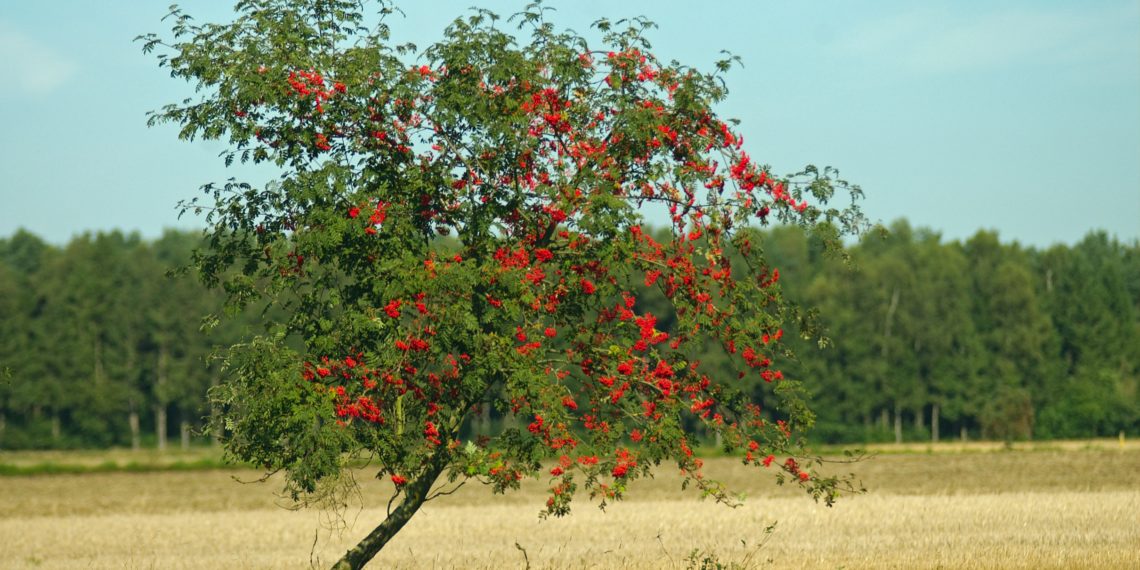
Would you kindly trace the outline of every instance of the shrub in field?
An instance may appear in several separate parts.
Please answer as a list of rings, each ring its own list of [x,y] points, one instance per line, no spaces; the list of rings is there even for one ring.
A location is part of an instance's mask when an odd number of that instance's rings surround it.
[[[397,507],[338,564],[357,568],[372,558],[426,500],[447,491],[436,482],[477,480],[500,492],[518,487],[524,476],[550,480],[545,514],[566,515],[573,496],[584,491],[604,506],[661,462],[672,462],[707,496],[731,501],[729,491],[705,476],[681,423],[688,416],[718,434],[726,450],[831,504],[848,481],[818,473],[799,434],[813,422],[798,383],[780,372],[782,326],[801,315],[781,297],[778,270],[767,265],[755,226],[775,222],[802,224],[832,238],[863,223],[857,208],[826,209],[835,192],[859,193],[828,170],[809,167],[793,177],[778,177],[745,153],[740,135],[712,109],[727,94],[722,77],[731,59],[710,74],[653,57],[642,20],[595,23],[598,45],[546,22],[542,6],[532,6],[506,22],[482,9],[454,21],[441,41],[425,49],[390,45],[387,2],[367,10],[354,0],[244,0],[231,24],[199,24],[174,8],[172,38],[142,37],[173,76],[193,82],[201,97],[162,108],[150,120],[178,124],[183,138],[221,139],[229,144],[224,160],[275,164],[281,178],[260,188],[239,182],[205,186],[208,199],[185,206],[207,216],[209,247],[195,256],[206,283],[225,288],[232,307],[262,306],[267,332],[226,353],[227,379],[211,395],[224,409],[226,448],[231,456],[283,474],[293,499],[304,500],[338,480],[353,459],[367,456],[394,485]],[[460,441],[460,428],[489,403],[517,422],[477,441]],[[731,378],[710,375],[691,357],[709,341],[720,346],[739,372]],[[655,287],[668,302],[669,315],[645,312],[636,292]],[[656,204],[670,230],[665,240],[647,230],[644,207]],[[757,384],[766,386],[774,409],[763,409],[748,398]]]

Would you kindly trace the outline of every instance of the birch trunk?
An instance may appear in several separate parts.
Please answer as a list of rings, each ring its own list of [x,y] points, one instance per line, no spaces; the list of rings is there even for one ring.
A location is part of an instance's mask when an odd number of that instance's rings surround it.
[[[131,447],[133,451],[138,451],[141,447],[140,421],[138,413],[132,404],[128,419],[131,435]]]
[[[938,444],[940,435],[939,429],[940,413],[940,408],[939,404],[935,403],[932,408],[931,415],[931,421],[932,441]]]
[[[894,424],[895,444],[901,444],[903,440],[902,431],[902,420],[900,407],[896,404],[894,411]]]
[[[181,449],[184,451],[188,451],[190,447],[191,435],[191,424],[187,421],[183,420],[180,425],[181,445]]]

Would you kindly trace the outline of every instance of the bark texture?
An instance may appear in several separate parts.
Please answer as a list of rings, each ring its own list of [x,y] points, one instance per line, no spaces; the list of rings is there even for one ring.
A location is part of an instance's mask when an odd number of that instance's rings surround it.
[[[440,449],[432,458],[431,462],[420,476],[407,483],[404,489],[404,499],[379,526],[374,529],[352,549],[348,550],[338,562],[331,567],[335,570],[362,569],[402,528],[426,501],[432,486],[443,470],[447,462],[446,450]]]

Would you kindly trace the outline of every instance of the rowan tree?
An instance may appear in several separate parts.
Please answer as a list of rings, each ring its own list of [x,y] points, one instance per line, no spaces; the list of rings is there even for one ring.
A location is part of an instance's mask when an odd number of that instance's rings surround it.
[[[151,122],[178,124],[183,139],[218,139],[228,144],[224,162],[269,163],[281,177],[260,187],[234,180],[205,186],[206,196],[185,206],[206,216],[209,247],[196,254],[196,265],[207,283],[224,288],[234,309],[256,304],[263,312],[267,332],[229,349],[226,379],[211,395],[224,409],[226,449],[231,457],[284,473],[286,490],[301,502],[341,480],[355,458],[370,457],[377,476],[391,480],[398,507],[337,565],[357,568],[372,558],[424,502],[472,479],[503,493],[530,476],[550,482],[544,514],[565,515],[578,492],[604,505],[624,496],[631,482],[665,461],[677,464],[687,484],[720,501],[732,501],[728,490],[706,476],[682,425],[693,420],[719,435],[725,450],[830,504],[849,484],[818,472],[800,434],[813,423],[799,383],[780,372],[784,324],[800,314],[781,297],[778,270],[766,263],[757,227],[776,222],[804,225],[833,238],[863,223],[854,201],[843,210],[824,205],[837,193],[860,194],[828,169],[807,168],[796,176],[778,176],[749,156],[733,123],[717,116],[731,57],[708,73],[653,57],[644,20],[596,21],[592,40],[550,24],[537,4],[506,20],[479,9],[454,21],[432,46],[390,45],[388,3],[365,6],[354,0],[243,0],[232,23],[200,24],[172,7],[172,37],[142,37],[173,76],[193,83],[199,96],[152,113]],[[494,435],[461,442],[462,427],[488,403],[514,420]],[[710,339],[722,348],[738,373],[709,375],[692,355]],[[650,287],[667,299],[669,316],[639,310],[638,295]],[[655,238],[645,212],[657,204],[668,238]],[[779,405],[765,410],[748,398],[760,383]]]

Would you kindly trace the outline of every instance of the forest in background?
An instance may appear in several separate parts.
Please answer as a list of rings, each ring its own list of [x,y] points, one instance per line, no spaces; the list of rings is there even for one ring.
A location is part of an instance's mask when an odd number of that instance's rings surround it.
[[[897,220],[886,234],[872,233],[845,248],[851,264],[825,252],[823,241],[795,228],[766,229],[763,247],[780,274],[785,296],[816,310],[831,340],[826,347],[803,340],[791,329],[786,336],[800,359],[782,364],[786,376],[804,381],[813,393],[817,440],[829,442],[923,441],[955,438],[1018,439],[1086,438],[1140,432],[1140,243],[1125,244],[1095,231],[1073,246],[1058,245],[1042,250],[1001,242],[996,234],[982,230],[964,242],[944,242],[938,233]],[[58,248],[23,230],[0,242],[0,449],[187,446],[207,441],[202,433],[213,417],[205,392],[220,380],[215,350],[260,332],[256,310],[224,319],[204,334],[203,316],[220,314],[225,296],[172,269],[185,266],[200,239],[197,233],[169,231],[155,241],[115,232],[83,235]],[[662,297],[642,290],[637,309],[659,315],[659,328],[668,332],[671,320]],[[511,420],[489,409],[467,431],[474,433]],[[710,346],[704,362],[726,361],[720,348]],[[759,385],[752,396],[763,403],[768,391]]]

